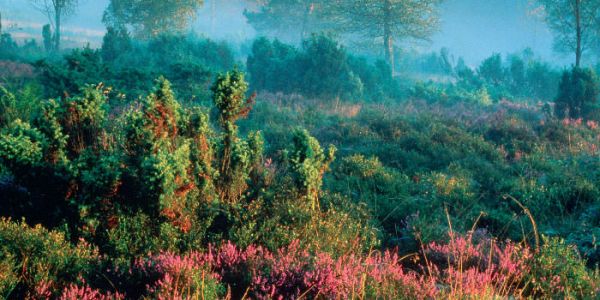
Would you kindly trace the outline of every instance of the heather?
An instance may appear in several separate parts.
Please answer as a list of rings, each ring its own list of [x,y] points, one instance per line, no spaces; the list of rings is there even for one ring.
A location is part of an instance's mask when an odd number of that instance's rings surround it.
[[[107,28],[100,46],[62,47],[58,24],[43,26],[43,43],[17,40],[18,36],[0,32],[0,299],[555,299],[595,299],[600,297],[600,160],[600,82],[592,63],[562,68],[537,56],[530,49],[505,55],[494,53],[473,66],[453,57],[445,47],[438,51],[403,51],[395,35],[427,38],[436,25],[435,1],[385,1],[367,14],[349,1],[254,1],[255,10],[243,12],[250,26],[264,35],[247,41],[220,40],[183,30],[203,1],[149,1],[112,0],[102,17]],[[298,42],[285,33],[280,39],[271,34],[287,24],[289,18],[303,27]],[[356,45],[366,33],[386,46],[376,52]],[[392,12],[416,23],[401,33]],[[388,29],[380,36],[374,33],[382,23]],[[76,6],[78,1],[62,1],[63,5]]]
[[[6,219],[2,219],[2,293],[7,297],[48,297],[64,299],[109,299],[132,298],[182,299],[203,297],[207,299],[370,298],[396,299],[538,297],[553,295],[575,298],[594,297],[598,291],[597,257],[594,242],[585,238],[598,225],[594,213],[596,188],[590,175],[572,169],[573,165],[583,170],[592,169],[598,125],[592,120],[554,118],[545,115],[542,107],[503,100],[491,106],[469,103],[460,104],[426,103],[416,97],[400,104],[319,104],[319,113],[300,95],[294,103],[280,102],[271,94],[250,95],[243,73],[235,71],[219,75],[211,89],[215,109],[179,103],[167,78],[157,79],[154,90],[139,102],[112,111],[109,92],[104,85],[86,85],[79,96],[43,102],[29,122],[9,115],[0,142],[5,182],[3,188]],[[457,113],[456,105],[469,106],[472,112]],[[328,141],[337,146],[322,147],[320,141]],[[289,122],[277,123],[273,117],[287,118]],[[20,101],[6,90],[12,102]]]

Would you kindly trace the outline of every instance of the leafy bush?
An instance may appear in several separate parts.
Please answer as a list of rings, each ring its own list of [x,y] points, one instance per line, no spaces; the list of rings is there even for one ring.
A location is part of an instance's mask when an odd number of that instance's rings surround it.
[[[74,95],[87,84],[103,83],[113,89],[112,93],[119,98],[133,100],[144,95],[153,85],[155,77],[164,76],[170,80],[179,97],[188,101],[209,101],[210,95],[206,92],[217,73],[233,68],[235,62],[232,51],[227,44],[191,36],[159,36],[145,43],[133,42],[125,30],[110,28],[105,35],[102,48],[98,50],[88,48],[76,49],[59,59],[49,58],[38,61],[35,65],[40,74],[39,81],[45,88],[47,97],[53,98]],[[132,69],[133,65],[144,67]]]
[[[95,263],[98,259],[98,254],[96,250],[84,241],[79,241],[75,247],[66,239],[65,234],[55,231],[49,231],[40,226],[30,227],[23,222],[17,222],[2,218],[0,222],[0,258],[2,265],[8,272],[0,276],[0,295],[9,298],[38,297],[49,297],[93,270]]]
[[[558,95],[555,100],[555,109],[556,113],[559,118],[571,118],[576,119],[587,115],[596,103],[600,92],[598,79],[593,71],[589,69],[581,69],[576,67],[569,71],[563,72],[559,87]]]
[[[367,63],[366,59],[350,56],[344,48],[328,36],[322,35],[314,35],[304,41],[301,50],[284,44],[277,40],[271,41],[265,38],[260,38],[255,41],[252,47],[252,52],[248,58],[247,65],[251,81],[251,86],[259,91],[282,92],[287,94],[298,93],[308,97],[331,99],[359,99],[364,97],[370,100],[381,100],[400,96],[400,89],[398,83],[392,78],[391,69],[383,62],[379,61],[372,65]]]
[[[535,262],[532,274],[532,285],[533,293],[539,297],[559,297],[572,299],[581,298],[595,298],[600,291],[598,274],[594,274],[588,270],[574,247],[565,243],[563,239],[544,237],[544,244],[541,249],[539,255],[535,257]]]

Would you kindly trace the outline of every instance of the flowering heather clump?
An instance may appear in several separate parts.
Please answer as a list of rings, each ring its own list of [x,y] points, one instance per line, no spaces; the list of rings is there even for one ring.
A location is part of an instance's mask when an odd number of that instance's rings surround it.
[[[59,298],[61,300],[110,300],[125,299],[124,295],[117,293],[103,293],[100,291],[92,288],[87,285],[80,286],[72,284],[65,288]]]
[[[435,281],[407,270],[400,265],[400,259],[396,253],[389,251],[382,252],[375,252],[365,258],[351,253],[333,260],[328,254],[319,254],[316,258],[313,271],[306,273],[305,279],[316,291],[315,295],[323,295],[327,298],[343,299],[364,298],[382,298],[393,299],[402,298],[423,299],[434,297],[436,292]]]
[[[218,297],[219,287],[216,279],[217,275],[209,271],[205,264],[205,256],[197,252],[193,252],[185,255],[178,255],[171,253],[162,253],[147,259],[142,259],[135,262],[133,268],[137,272],[144,274],[151,282],[154,278],[156,281],[152,283],[148,283],[146,287],[148,294],[157,299],[185,299],[198,297],[212,299]]]
[[[571,126],[573,127],[577,127],[581,126],[583,122],[582,118],[572,119],[568,118],[564,118],[562,121],[562,125],[566,127]],[[589,125],[595,123],[596,122],[590,121],[593,123],[590,123],[588,120],[587,124],[591,129],[593,125],[591,126]],[[596,125],[597,127],[597,124]]]
[[[7,78],[23,78],[30,79],[35,76],[35,70],[32,65],[15,62],[14,61],[0,60],[0,79]]]
[[[368,256],[350,254],[335,258],[326,253],[317,253],[313,255],[301,247],[297,240],[288,246],[272,253],[261,247],[251,246],[243,250],[228,242],[218,248],[212,247],[205,253],[193,252],[182,256],[169,253],[163,253],[149,259],[137,261],[133,267],[150,275],[159,274],[156,282],[147,286],[147,293],[161,299],[180,299],[200,294],[208,298],[212,296],[217,297],[216,293],[208,295],[202,288],[217,281],[226,286],[232,297],[237,298],[248,295],[256,299],[296,299],[302,297],[314,298],[319,297],[343,299],[379,297],[390,298],[426,298],[435,296],[435,281],[405,270],[400,264],[399,257],[395,253],[388,251],[382,253],[376,252]]]
[[[500,243],[493,239],[485,238],[480,241],[473,242],[473,234],[464,237],[452,236],[448,244],[440,245],[432,242],[425,250],[425,255],[429,258],[428,268],[438,283],[444,286],[442,293],[451,298],[492,297],[507,297],[521,294],[533,255],[528,248],[510,242]]]

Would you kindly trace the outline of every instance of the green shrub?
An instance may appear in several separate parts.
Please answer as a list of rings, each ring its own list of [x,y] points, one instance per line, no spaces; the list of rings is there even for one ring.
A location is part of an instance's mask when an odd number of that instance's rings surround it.
[[[291,46],[283,44],[277,40],[271,41],[265,38],[260,38],[254,41],[251,53],[247,61],[247,66],[250,77],[251,87],[260,91],[281,92],[288,94],[298,93],[311,98],[354,100],[365,98],[377,101],[389,98],[395,98],[400,96],[400,88],[398,83],[393,79],[390,67],[384,62],[378,61],[374,64],[368,63],[366,59],[350,56],[344,48],[331,38],[325,35],[315,35],[303,41],[301,50]]]
[[[598,99],[599,89],[599,83],[595,73],[590,69],[583,69],[575,67],[572,70],[563,72],[559,87],[558,95],[555,100],[555,109],[556,113],[559,118],[571,118],[576,119],[581,117],[585,117],[596,103]]]
[[[325,153],[314,136],[313,138],[306,130],[297,130],[293,137],[293,147],[289,152],[289,160],[293,177],[296,183],[298,189],[307,202],[311,203],[311,208],[314,210],[318,209],[319,203],[319,195],[321,188],[324,173],[329,170],[329,165],[333,162],[336,149],[332,144]]]
[[[539,297],[557,297],[569,299],[593,299],[598,295],[600,278],[594,273],[587,269],[585,263],[580,257],[576,249],[571,245],[566,244],[561,238],[550,238],[544,237],[544,244],[535,258],[535,262],[532,271],[532,283],[533,293]]]
[[[23,222],[17,222],[2,218],[0,222],[0,254],[1,268],[9,268],[9,273],[1,273],[7,275],[0,275],[2,289],[0,293],[8,298],[38,297],[34,294],[29,294],[43,286],[47,286],[49,292],[59,291],[70,283],[75,282],[93,270],[95,263],[98,259],[98,252],[88,244],[82,241],[74,246],[67,240],[64,234],[56,231],[49,231],[40,226],[30,227]],[[18,282],[15,286],[15,273],[18,277]]]

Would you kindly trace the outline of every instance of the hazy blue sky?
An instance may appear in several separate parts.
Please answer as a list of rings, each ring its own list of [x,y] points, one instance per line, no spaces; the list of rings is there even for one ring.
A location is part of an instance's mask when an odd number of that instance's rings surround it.
[[[534,16],[529,15],[529,0],[446,0],[441,9],[442,25],[440,32],[433,36],[431,43],[419,47],[425,50],[438,50],[442,47],[448,47],[455,56],[463,56],[469,64],[474,64],[495,52],[504,54],[520,51],[530,46],[535,53],[550,61],[560,64],[570,64],[570,58],[554,54],[552,50],[552,37],[544,23]],[[217,1],[216,20],[213,27],[210,21],[211,0],[207,0],[194,27],[196,31],[217,39],[234,38],[241,40],[252,38],[255,33],[242,16],[243,8],[237,0],[221,0]],[[75,15],[65,21],[65,37],[74,42],[90,41],[92,45],[97,45],[105,28],[101,21],[103,11],[108,4],[108,0],[81,0],[81,4]],[[0,0],[0,9],[5,20],[15,21],[18,25],[11,30],[20,36],[25,37],[39,34],[42,23],[48,23],[42,14],[32,9],[27,0]]]

